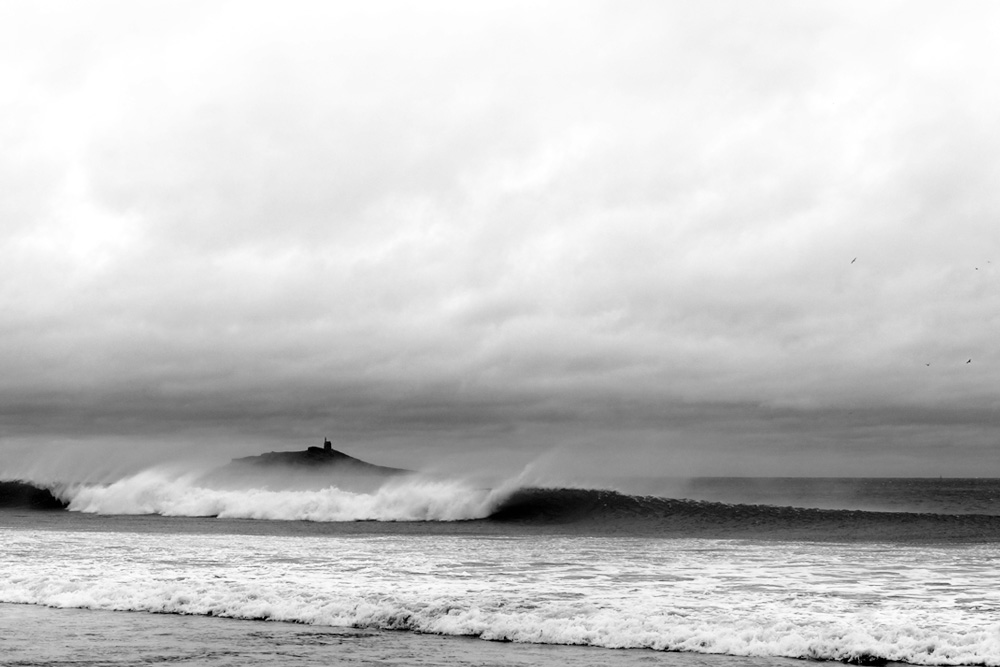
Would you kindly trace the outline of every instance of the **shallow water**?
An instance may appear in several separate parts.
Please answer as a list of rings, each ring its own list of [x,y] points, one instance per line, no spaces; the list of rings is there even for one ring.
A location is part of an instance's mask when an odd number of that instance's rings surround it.
[[[196,667],[221,667],[263,664],[273,667],[304,667],[338,665],[397,665],[502,667],[572,665],[579,667],[755,667],[802,665],[801,661],[657,652],[645,650],[610,650],[582,647],[487,642],[476,639],[399,632],[188,616],[49,608],[30,605],[0,604],[0,652],[0,663],[12,667],[58,666],[91,667],[130,667],[137,664],[178,664]]]

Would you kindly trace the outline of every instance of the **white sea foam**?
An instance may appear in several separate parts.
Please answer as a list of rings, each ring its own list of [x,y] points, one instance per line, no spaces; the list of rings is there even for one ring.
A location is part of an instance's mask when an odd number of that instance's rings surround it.
[[[756,656],[780,656],[846,660],[866,655],[926,665],[1000,664],[1000,631],[995,613],[1000,606],[993,567],[1000,550],[992,544],[957,548],[880,547],[871,545],[763,544],[718,541],[549,537],[403,536],[245,536],[15,530],[0,529],[6,565],[0,572],[0,601],[58,606],[210,615],[330,625],[387,628],[525,642],[647,648]]]
[[[107,485],[71,485],[55,490],[72,511],[101,514],[158,514],[168,516],[217,516],[223,518],[329,521],[376,520],[387,521],[448,521],[486,517],[499,498],[506,494],[505,487],[493,491],[474,487],[461,481],[432,479],[415,476],[396,478],[370,492],[349,491],[332,486],[316,490],[220,489],[200,484],[197,474],[177,475],[161,470],[148,470]]]

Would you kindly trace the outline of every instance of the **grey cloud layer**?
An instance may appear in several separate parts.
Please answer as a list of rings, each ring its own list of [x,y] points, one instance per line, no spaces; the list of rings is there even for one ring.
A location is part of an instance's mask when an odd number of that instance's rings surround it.
[[[364,7],[209,3],[196,5],[107,6],[106,20],[84,20],[71,4],[8,16],[0,77],[19,101],[2,113],[0,175],[12,185],[0,205],[1,392],[8,435],[158,433],[183,428],[265,432],[280,440],[335,423],[359,442],[422,432],[421,442],[490,438],[514,449],[616,436],[646,453],[665,432],[663,447],[743,452],[854,447],[890,469],[898,451],[916,451],[926,471],[934,466],[933,443],[967,423],[956,441],[980,461],[982,442],[995,441],[998,294],[997,91],[981,83],[995,77],[984,17],[881,5],[663,6],[380,4]],[[877,434],[879,424],[916,430],[898,438]]]

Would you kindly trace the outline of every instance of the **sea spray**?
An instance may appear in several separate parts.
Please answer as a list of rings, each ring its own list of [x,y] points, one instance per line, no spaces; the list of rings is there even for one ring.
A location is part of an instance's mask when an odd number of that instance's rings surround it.
[[[332,486],[317,490],[271,490],[263,488],[222,489],[200,484],[195,474],[175,474],[154,468],[106,485],[70,485],[58,491],[59,497],[68,503],[68,510],[99,514],[157,514],[167,516],[190,516],[255,519],[327,521],[451,521],[484,518],[510,490],[508,486],[493,490],[474,487],[460,480],[431,479],[417,475],[389,480],[371,492],[355,492]]]

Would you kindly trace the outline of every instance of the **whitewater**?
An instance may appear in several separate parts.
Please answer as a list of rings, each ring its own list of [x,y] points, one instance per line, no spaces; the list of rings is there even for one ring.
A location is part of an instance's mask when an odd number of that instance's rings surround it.
[[[511,492],[506,486],[493,490],[475,488],[461,481],[412,477],[388,482],[369,493],[346,490],[331,486],[315,490],[262,489],[221,489],[200,485],[196,474],[175,475],[152,469],[106,485],[83,484],[52,487],[57,494],[68,501],[68,509],[87,513],[106,514],[156,514],[166,516],[212,516],[223,518],[324,521],[380,520],[385,521],[450,521],[485,517],[498,500]]]
[[[148,471],[108,484],[46,485],[69,509],[43,511],[16,506],[0,511],[0,623],[4,623],[3,647],[22,664],[61,664],[57,653],[38,652],[39,612],[61,614],[48,622],[83,624],[79,636],[98,636],[129,611],[158,624],[142,633],[170,634],[174,618],[201,619],[198,628],[216,637],[217,648],[182,652],[186,639],[140,655],[142,639],[116,632],[120,661],[104,651],[64,644],[65,664],[128,664],[184,661],[188,664],[241,664],[254,655],[280,653],[278,635],[250,627],[315,628],[327,639],[304,638],[285,664],[327,664],[341,660],[403,664],[518,664],[520,647],[567,651],[530,655],[525,664],[685,664],[754,665],[780,659],[834,660],[859,664],[1000,665],[999,518],[989,513],[996,484],[969,496],[969,514],[883,512],[686,500],[585,489],[522,488],[518,480],[491,489],[460,481],[410,477],[391,480],[369,491],[210,488],[191,476]],[[926,505],[935,490],[955,505],[955,484],[924,479],[905,486]],[[428,651],[416,648],[430,636],[453,639]],[[392,662],[403,655],[420,655],[419,660]]]

